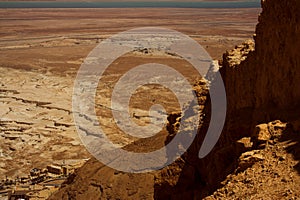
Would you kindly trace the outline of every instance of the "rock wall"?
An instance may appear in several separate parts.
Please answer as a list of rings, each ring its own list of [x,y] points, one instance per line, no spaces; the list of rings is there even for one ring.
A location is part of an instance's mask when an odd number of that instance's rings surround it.
[[[300,1],[296,0],[280,1],[282,0],[264,0],[262,3],[262,12],[259,17],[259,21],[254,38],[255,42],[255,50],[248,52],[245,49],[248,44],[243,45],[245,48],[238,47],[234,50],[223,55],[223,68],[221,69],[226,87],[228,97],[229,115],[240,110],[249,108],[259,110],[262,115],[259,120],[263,120],[267,117],[274,118],[279,117],[283,117],[278,110],[285,111],[299,106],[300,102],[300,74],[299,70],[300,62]],[[239,63],[240,57],[248,53],[248,57]]]
[[[264,0],[262,3],[262,12],[259,17],[259,20],[254,37],[254,41],[247,41],[232,50],[225,53],[221,62],[222,67],[220,70],[225,84],[228,106],[226,123],[221,137],[217,145],[214,149],[206,158],[196,161],[194,166],[196,167],[202,179],[206,184],[207,190],[211,191],[215,189],[223,178],[236,168],[238,156],[248,149],[241,141],[242,138],[251,137],[256,125],[260,123],[278,119],[288,122],[299,119],[300,103],[300,27],[300,0],[290,0],[286,1],[278,0]],[[201,135],[196,143],[196,150],[201,142]]]

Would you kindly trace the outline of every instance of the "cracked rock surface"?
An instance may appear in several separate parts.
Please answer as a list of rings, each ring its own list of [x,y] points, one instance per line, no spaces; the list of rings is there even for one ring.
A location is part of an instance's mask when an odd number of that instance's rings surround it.
[[[52,75],[45,75],[40,73],[4,68],[0,68],[0,163],[2,163],[0,167],[0,178],[5,178],[5,175],[12,177],[19,176],[23,174],[27,174],[28,170],[34,167],[43,167],[55,160],[78,158],[87,158],[88,154],[82,146],[76,132],[75,126],[73,125],[71,104],[72,82],[71,78],[63,78]]]

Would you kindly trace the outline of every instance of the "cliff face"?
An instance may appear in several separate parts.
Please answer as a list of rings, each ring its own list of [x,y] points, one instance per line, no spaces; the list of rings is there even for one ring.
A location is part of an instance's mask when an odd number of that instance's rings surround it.
[[[234,170],[238,164],[238,158],[244,151],[249,150],[242,138],[251,138],[255,144],[257,138],[253,138],[253,133],[257,124],[278,119],[289,122],[299,119],[300,93],[300,7],[300,1],[296,0],[283,1],[279,0],[266,0],[262,2],[262,12],[259,17],[259,20],[254,37],[254,41],[247,41],[235,48],[234,50],[226,52],[223,56],[222,67],[220,70],[225,84],[228,106],[226,123],[221,137],[215,149],[205,158],[196,162],[196,167],[209,190],[214,190],[220,182],[226,175]],[[201,144],[201,138],[196,142]]]
[[[299,38],[300,34],[300,2],[297,0],[282,1],[278,0],[266,0],[262,2],[262,12],[259,18],[259,22],[256,29],[255,44],[255,50],[249,53],[248,57],[237,66],[235,59],[239,59],[238,54],[247,54],[244,49],[237,50],[225,53],[223,59],[223,68],[221,69],[226,87],[228,97],[229,115],[239,110],[249,108],[263,111],[270,116],[262,116],[260,120],[264,120],[266,117],[275,118],[281,113],[273,110],[285,110],[298,107],[300,103],[300,87],[299,83],[300,77],[299,69],[300,63],[300,42]]]
[[[278,119],[288,122],[299,118],[300,96],[300,0],[266,0],[261,2],[263,11],[259,17],[259,22],[257,26],[254,42],[248,41],[238,46],[233,50],[225,53],[223,57],[221,72],[226,88],[228,107],[227,120],[222,135],[213,151],[205,159],[198,160],[198,152],[202,142],[209,118],[207,116],[201,129],[189,151],[183,158],[162,170],[150,175],[134,175],[134,187],[140,188],[134,192],[134,198],[143,197],[147,194],[152,194],[144,199],[196,199],[201,198],[214,191],[229,173],[236,169],[239,157],[243,152],[255,148],[257,138],[253,137],[252,133],[256,125],[261,122],[268,122],[274,119]],[[99,179],[107,174],[101,174],[101,170],[96,170],[97,177],[90,173],[87,177],[84,172],[96,168],[97,162],[93,159],[81,169],[72,181],[51,198],[56,199],[75,197],[81,191],[79,185],[84,184],[83,188],[88,188],[92,181],[97,181],[100,188],[98,199],[102,197],[114,188],[118,188],[118,185],[107,185],[107,191],[103,191],[103,185]],[[120,177],[128,177],[122,173],[112,172],[110,180],[119,179],[118,184],[122,184]],[[154,183],[154,188],[150,187],[146,190],[145,182],[137,182],[139,176],[147,182],[151,179],[150,185]],[[110,193],[110,199],[116,199],[121,197]],[[130,194],[126,195],[121,198],[130,199]],[[209,117],[209,104],[206,108]]]
[[[279,0],[266,0],[262,2],[262,12],[259,17],[259,20],[254,37],[254,41],[247,41],[237,47],[233,50],[226,52],[223,57],[221,72],[225,86],[228,104],[226,123],[221,136],[217,145],[211,153],[205,158],[196,162],[196,166],[203,180],[211,191],[227,174],[236,168],[238,158],[240,154],[247,150],[243,142],[241,144],[240,139],[247,137],[251,137],[256,125],[263,122],[267,122],[278,119],[289,122],[300,118],[299,114],[300,96],[300,23],[300,1],[296,0],[283,1]],[[201,143],[201,136],[199,139],[196,143]]]
[[[255,41],[256,45],[255,54],[256,59],[255,78],[254,92],[255,104],[255,108],[275,106],[279,109],[283,109],[294,108],[300,104],[300,86],[299,84],[300,76],[299,70],[300,62],[300,2],[297,0],[282,1],[276,0],[269,0],[262,3],[263,11],[259,19],[259,23],[257,27]]]

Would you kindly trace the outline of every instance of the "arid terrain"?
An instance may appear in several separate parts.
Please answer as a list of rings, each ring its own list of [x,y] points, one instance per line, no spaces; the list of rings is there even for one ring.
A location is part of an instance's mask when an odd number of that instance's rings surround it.
[[[22,9],[4,9],[0,11],[1,21],[0,38],[1,92],[1,178],[19,176],[26,173],[31,168],[44,166],[53,160],[77,158],[87,158],[89,155],[79,141],[72,119],[71,103],[73,82],[78,69],[86,56],[99,42],[112,35],[132,28],[149,26],[170,28],[183,32],[199,42],[209,52],[213,59],[220,59],[222,54],[226,49],[230,49],[244,40],[252,37],[256,22],[259,9],[240,9],[236,10],[216,9],[137,9]],[[112,81],[120,74],[140,62],[137,56],[136,63],[126,61],[122,68],[114,71],[111,76],[104,77],[108,81]],[[104,94],[107,89],[103,86],[99,86]],[[151,58],[153,61],[166,59],[165,58]],[[181,66],[176,61],[173,65]]]
[[[292,13],[299,11],[299,6],[292,6],[288,3],[277,7],[269,0],[266,4],[264,13],[257,19],[261,9],[158,9],[130,9],[0,9],[0,179],[12,179],[29,174],[30,169],[43,168],[52,163],[78,159],[91,158],[84,166],[68,177],[60,190],[52,195],[51,199],[199,199],[248,199],[295,199],[300,198],[299,157],[299,119],[296,113],[298,97],[296,82],[299,78],[296,66],[300,64],[292,59],[298,56],[291,53],[299,40],[294,43],[289,40],[299,36],[298,21],[293,18],[289,19],[289,10],[282,9],[293,7]],[[77,71],[90,51],[105,39],[117,33],[139,27],[161,27],[173,29],[188,35],[202,45],[214,60],[219,60],[228,98],[228,116],[223,133],[218,144],[211,154],[201,160],[194,158],[204,137],[200,134],[186,154],[171,165],[157,172],[142,174],[131,174],[120,172],[105,166],[90,155],[79,139],[73,119],[72,106],[72,98],[73,86]],[[176,133],[176,123],[180,114],[175,96],[167,89],[153,85],[149,85],[137,91],[131,100],[130,110],[136,123],[143,125],[149,122],[147,111],[151,105],[150,99],[164,105],[169,117],[168,125],[153,138],[138,140],[121,132],[113,121],[110,107],[110,97],[114,85],[125,72],[137,65],[152,62],[157,62],[171,66],[185,75],[198,92],[201,111],[209,116],[209,103],[206,99],[208,93],[193,69],[180,57],[164,54],[156,54],[142,51],[125,55],[114,62],[103,76],[97,88],[96,110],[101,125],[110,140],[128,150],[136,152],[147,152],[164,146]],[[278,19],[278,26],[270,20],[281,10],[285,11]],[[201,123],[200,132],[206,130],[209,120],[207,116]],[[288,65],[286,73],[281,67],[285,61]],[[279,83],[284,79],[290,79],[289,83]],[[285,56],[284,60],[278,59],[279,55]],[[255,32],[255,47],[252,40]],[[282,88],[286,93],[279,93]],[[274,69],[268,66],[275,65]]]

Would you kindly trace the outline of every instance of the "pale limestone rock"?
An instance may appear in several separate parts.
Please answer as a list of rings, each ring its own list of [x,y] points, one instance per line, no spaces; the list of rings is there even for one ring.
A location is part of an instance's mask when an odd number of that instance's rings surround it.
[[[253,142],[251,142],[251,137],[245,137],[241,139],[236,142],[239,143],[243,145],[245,149],[246,148],[252,148],[253,144]]]
[[[255,128],[253,135],[257,141],[261,142],[262,141],[269,141],[267,140],[271,139],[271,135],[268,129],[268,125],[266,124],[259,124],[261,125],[257,125]]]

